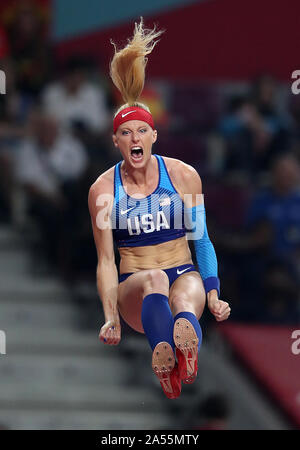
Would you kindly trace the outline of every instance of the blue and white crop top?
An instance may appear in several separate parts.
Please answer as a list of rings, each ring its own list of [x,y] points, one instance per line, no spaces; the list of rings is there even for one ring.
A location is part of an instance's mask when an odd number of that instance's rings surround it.
[[[186,232],[184,224],[184,204],[180,196],[173,185],[162,157],[158,155],[153,155],[157,158],[159,170],[159,182],[154,192],[146,197],[139,199],[133,198],[126,193],[123,187],[120,168],[122,161],[116,164],[114,171],[114,200],[111,217],[113,232],[113,237],[118,247],[150,246],[179,238],[185,236]]]

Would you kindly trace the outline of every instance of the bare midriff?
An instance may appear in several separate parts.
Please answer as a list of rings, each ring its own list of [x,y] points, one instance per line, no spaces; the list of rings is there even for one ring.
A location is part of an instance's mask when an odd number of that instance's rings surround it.
[[[119,248],[120,258],[120,274],[136,272],[142,270],[158,268],[161,269],[165,269],[186,264],[193,264],[187,238],[185,236],[180,238],[155,245],[138,247],[123,247]]]

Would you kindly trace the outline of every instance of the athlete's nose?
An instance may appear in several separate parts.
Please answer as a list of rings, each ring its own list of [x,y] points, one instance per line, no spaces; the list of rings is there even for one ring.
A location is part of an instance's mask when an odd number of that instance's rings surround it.
[[[133,143],[137,143],[139,141],[139,137],[138,133],[136,133],[132,132],[131,137],[132,135],[132,141]]]

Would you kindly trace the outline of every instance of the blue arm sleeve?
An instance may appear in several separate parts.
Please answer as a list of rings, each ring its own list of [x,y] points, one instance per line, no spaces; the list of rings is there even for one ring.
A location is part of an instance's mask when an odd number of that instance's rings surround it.
[[[198,205],[192,208],[185,208],[185,222],[188,233],[188,238],[194,241],[195,252],[199,271],[203,281],[206,293],[215,288],[218,292],[219,297],[220,295],[220,282],[218,276],[218,266],[216,254],[213,246],[208,235],[206,223],[205,209],[203,203],[202,205]]]

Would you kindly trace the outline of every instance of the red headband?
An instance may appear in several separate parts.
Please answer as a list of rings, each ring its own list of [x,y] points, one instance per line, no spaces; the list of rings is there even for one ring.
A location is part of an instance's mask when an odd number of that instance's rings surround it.
[[[121,124],[130,120],[138,120],[143,121],[149,124],[152,128],[153,129],[155,128],[153,118],[151,114],[151,113],[140,107],[129,107],[120,111],[116,116],[113,121],[113,129],[114,135]]]

